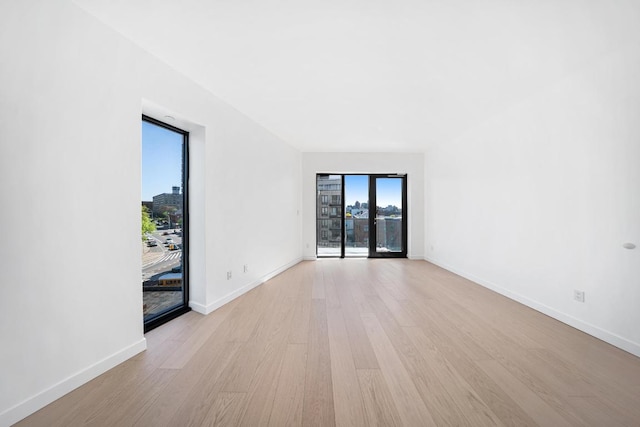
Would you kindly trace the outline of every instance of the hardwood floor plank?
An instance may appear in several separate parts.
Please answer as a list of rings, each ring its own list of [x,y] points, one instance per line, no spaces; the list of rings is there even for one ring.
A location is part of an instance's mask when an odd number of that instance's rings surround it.
[[[181,370],[175,382],[170,383],[160,396],[164,405],[159,407],[166,412],[164,417],[155,416],[154,425],[173,426],[177,425],[194,426],[202,424],[209,409],[220,391],[221,384],[218,380],[225,368],[235,359],[240,343],[229,343],[229,345],[221,346],[218,351],[211,349],[211,358],[204,369],[197,369],[195,364],[186,369]],[[139,420],[141,424],[149,422],[149,418],[144,417]],[[181,387],[187,389],[178,394]],[[157,415],[148,412],[144,415]],[[182,378],[187,376],[187,380]]]
[[[408,426],[422,426],[435,425],[434,420],[424,404],[416,388],[389,339],[386,335],[376,316],[370,314],[362,315],[365,327],[380,365],[380,369],[389,388],[403,423]]]
[[[104,413],[119,407],[122,401],[130,397],[132,388],[139,387],[148,378],[154,369],[148,367],[144,370],[143,362],[138,361],[127,364],[117,371],[115,376],[110,377],[108,381],[103,382],[99,388],[93,390],[93,395],[81,400],[80,404],[57,420],[48,424],[57,426],[78,425],[86,425],[88,420],[90,420],[98,414]]]
[[[574,366],[584,372],[596,383],[624,391],[624,393],[633,395],[635,399],[640,399],[640,367],[636,362],[638,358],[624,351],[610,345],[547,316],[542,316],[533,310],[526,307],[519,306],[520,310],[510,310],[510,321],[518,328],[524,331],[543,348],[571,361]],[[589,357],[583,356],[589,353]]]
[[[94,379],[81,387],[76,389],[25,419],[15,424],[17,426],[51,427],[72,425],[73,419],[79,425],[81,419],[93,413],[97,402],[104,400],[108,394],[119,387],[123,380],[130,376],[133,370],[140,368],[141,364],[139,360],[134,361],[130,359]]]
[[[56,427],[95,425],[178,426],[207,425],[277,426],[282,425],[354,425],[409,426],[442,425],[492,426],[509,425],[637,426],[640,419],[640,359],[425,261],[405,260],[325,259],[300,263],[207,316],[190,312],[146,334],[148,349],[75,390],[16,425]]]
[[[377,280],[377,286],[384,289],[390,296],[396,300],[404,300],[412,298],[415,294],[415,289],[411,288],[411,283],[399,280],[393,280],[383,281]]]
[[[188,362],[200,349],[207,341],[216,330],[227,318],[232,311],[234,305],[222,307],[209,315],[195,328],[192,328],[192,333],[190,333],[188,338],[179,345],[175,349],[160,367],[164,369],[182,369]]]
[[[349,292],[350,292],[358,310],[359,314],[373,313],[374,311],[370,306],[367,300],[367,296],[363,293],[364,284],[359,280],[352,283],[348,286]],[[343,286],[347,286],[344,283]]]
[[[287,346],[284,338],[280,343],[268,343],[264,348],[261,359],[258,365],[249,388],[247,403],[243,409],[241,420],[238,425],[249,427],[267,425],[272,411],[277,389],[278,377]]]
[[[378,312],[377,317],[382,327],[411,378],[426,407],[437,425],[468,425],[461,409],[452,398],[430,365],[428,365],[423,354],[418,350],[412,341],[398,324],[392,314],[387,311],[382,301],[378,301]]]
[[[456,370],[466,383],[470,385],[486,406],[490,408],[491,412],[506,425],[536,425],[535,421],[524,412],[510,396],[506,393],[487,375],[476,367],[474,361],[492,359],[481,347],[474,343],[473,347],[469,347],[469,341],[465,335],[452,326],[439,315],[435,315],[433,310],[426,310],[421,313],[425,319],[424,324],[429,326],[422,328],[422,332],[433,342],[435,342],[438,350]],[[475,348],[482,353],[482,357],[475,357],[470,348]]]
[[[581,415],[583,425],[595,426],[618,427],[623,427],[636,426],[640,424],[640,419],[627,412],[627,408],[621,408],[604,402],[601,398],[590,396],[573,396],[569,398],[571,404]]]
[[[146,333],[145,338],[147,342],[147,348],[152,348],[156,345],[161,343],[166,340],[180,340],[186,330],[187,332],[204,317],[200,314],[192,311],[191,311],[173,320],[178,320],[170,322],[162,326],[167,326],[162,328],[156,328]]]
[[[458,425],[481,426],[491,426],[504,425],[501,421],[483,401],[470,384],[463,378],[454,365],[450,363],[438,349],[435,343],[428,338],[420,327],[404,327],[403,329],[409,338],[413,342],[426,364],[423,375],[432,376],[438,379],[455,404],[462,413],[465,420]]]
[[[308,343],[310,315],[311,311],[313,284],[313,272],[308,263],[302,263],[301,268],[304,268],[304,271],[300,278],[300,281],[297,287],[297,291],[296,298],[293,302],[294,306],[294,312],[288,339],[288,342],[293,344],[298,343]]]
[[[416,324],[414,320],[407,313],[399,302],[388,292],[386,288],[378,284],[372,284],[373,290],[374,288],[377,294],[377,299],[373,299],[373,301],[380,300],[385,303],[386,309],[393,315],[399,326],[415,326]],[[369,302],[371,303],[372,299],[370,297]],[[378,313],[380,309],[375,311]]]
[[[382,374],[379,369],[362,369],[357,371],[358,379],[366,416],[367,425],[385,427],[402,426],[403,424],[389,389]]]
[[[289,333],[290,318],[293,313],[293,297],[284,297],[285,304],[277,305],[261,316],[260,324],[255,327],[248,341],[243,344],[237,356],[237,360],[224,371],[220,378],[221,390],[229,392],[248,392],[257,370],[266,353],[273,351],[273,345],[284,346],[284,341]]]
[[[342,314],[349,339],[349,342],[354,363],[356,369],[378,369],[378,363],[361,319],[359,307],[351,291],[355,288],[356,279],[343,279],[336,288],[339,297],[341,302]],[[366,296],[362,295],[363,300],[368,305],[366,301]]]
[[[331,364],[329,346],[326,305],[324,300],[314,299],[312,309],[310,333],[308,346],[303,413],[303,426],[330,426],[335,425],[335,418],[331,372]]]
[[[525,310],[531,310],[526,307],[512,304],[506,306],[504,300],[510,301],[505,297],[496,294],[494,295],[486,295],[474,304],[469,303],[464,306],[470,313],[486,322],[488,326],[499,329],[513,340],[520,346],[524,348],[542,348],[541,343],[528,333],[524,333],[528,330],[523,328],[514,320],[518,318],[518,312]],[[509,313],[509,317],[515,321],[505,322],[505,313]],[[503,308],[500,310],[495,309],[498,305]],[[492,291],[486,290],[489,294]]]
[[[312,296],[313,299],[325,299],[325,294],[324,273],[322,267],[322,263],[318,263],[315,270],[313,279]]]
[[[363,403],[347,331],[341,309],[327,309],[327,315],[329,344],[331,359],[331,370],[336,426],[365,426],[365,420],[363,408]]]
[[[237,304],[228,317],[226,330],[227,334],[224,340],[228,342],[247,342],[257,326],[260,318],[264,311],[266,303],[271,303],[272,299],[267,293],[263,291],[263,286],[258,286],[243,296],[242,304]]]
[[[140,384],[127,389],[115,400],[109,405],[94,413],[82,423],[83,425],[90,426],[130,425],[145,412],[154,405],[155,401],[159,395],[173,379],[177,375],[177,371],[173,370],[168,370],[158,369]]]
[[[269,419],[269,426],[275,427],[286,426],[298,426],[302,425],[302,413],[304,396],[306,363],[307,357],[307,344],[288,344],[278,378],[278,382],[272,410]]]
[[[233,426],[238,425],[240,414],[246,399],[246,393],[219,392],[211,406],[211,407],[205,416],[204,421],[201,425],[214,426]]]
[[[247,393],[259,363],[264,354],[261,354],[264,344],[253,341],[243,343],[236,355],[235,360],[222,372],[218,381],[220,384],[220,390],[226,392]]]
[[[506,393],[514,398],[522,409],[533,419],[540,425],[559,427],[572,425],[568,420],[564,418],[535,393],[516,378],[511,375],[505,368],[496,361],[492,360],[476,361],[475,363],[500,386]]]
[[[555,352],[545,349],[530,350],[528,355],[529,363],[543,364],[544,370],[536,371],[539,376],[548,383],[557,387],[556,391],[564,390],[565,395],[573,397],[594,397],[593,402],[612,402],[612,406],[623,408],[633,417],[640,420],[640,406],[636,405],[637,400],[632,393],[620,391],[614,384],[597,383],[588,372],[584,371],[564,358],[557,356]],[[583,413],[581,407],[573,407],[579,415]]]
[[[404,301],[403,305],[408,313],[413,316],[417,323],[423,325],[436,325],[434,331],[441,331],[443,335],[455,340],[458,350],[464,352],[465,356],[472,360],[488,360],[492,358],[487,351],[473,340],[469,340],[462,330],[458,329],[450,320],[448,316],[444,316],[438,312],[436,306],[442,302],[437,299],[431,300],[414,299]],[[444,310],[452,313],[460,308],[456,305],[445,305]]]
[[[249,386],[247,404],[241,417],[241,425],[251,426],[268,424],[276,395],[278,380],[282,368],[282,364],[288,347],[287,340],[290,333],[291,320],[293,316],[293,302],[297,299],[292,296],[288,296],[281,300],[288,303],[272,306],[265,318],[265,326],[262,334],[252,336],[255,341],[262,344],[254,373]]]
[[[211,395],[217,392],[216,387],[220,372],[235,355],[242,343],[237,342],[221,344],[227,335],[226,328],[230,324],[226,321],[224,326],[216,330],[209,339],[182,369],[177,370],[177,374],[173,379],[158,396],[153,407],[141,414],[138,419],[134,420],[134,425],[151,426],[167,425],[180,409],[185,412],[188,408],[180,408],[190,396],[195,396],[191,403],[193,404],[203,395]]]
[[[339,298],[334,277],[336,273],[336,268],[326,268],[324,275],[324,287],[325,291],[326,305],[327,309],[337,308],[341,308],[341,302]],[[339,267],[339,265],[335,265],[333,264],[325,264],[325,266],[330,266]]]
[[[492,328],[481,319],[471,314],[467,310],[461,309],[454,313],[449,313],[449,320],[463,331],[466,340],[476,342],[477,345],[482,346],[493,359],[497,361],[516,378],[521,381],[564,417],[575,423],[581,419],[581,414],[571,408],[567,401],[566,396],[578,394],[594,394],[591,386],[579,377],[566,370],[557,369],[556,366],[547,364],[535,355],[535,349],[525,349],[499,330]],[[440,315],[444,314],[443,310],[436,308]]]

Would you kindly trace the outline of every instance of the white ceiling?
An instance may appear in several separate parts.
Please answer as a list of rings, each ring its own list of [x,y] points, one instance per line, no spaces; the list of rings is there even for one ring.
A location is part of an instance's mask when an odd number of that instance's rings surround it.
[[[628,43],[638,43],[639,0],[390,0],[73,0],[77,4],[297,148],[303,151],[423,151],[429,144],[449,142],[495,114],[575,72]]]

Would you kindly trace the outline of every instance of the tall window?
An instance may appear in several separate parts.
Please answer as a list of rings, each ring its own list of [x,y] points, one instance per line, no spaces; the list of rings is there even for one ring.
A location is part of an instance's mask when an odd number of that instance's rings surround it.
[[[141,207],[142,213],[141,228],[143,308],[145,332],[189,310],[188,305],[188,178],[188,133],[182,130],[143,115],[142,122],[142,198]]]

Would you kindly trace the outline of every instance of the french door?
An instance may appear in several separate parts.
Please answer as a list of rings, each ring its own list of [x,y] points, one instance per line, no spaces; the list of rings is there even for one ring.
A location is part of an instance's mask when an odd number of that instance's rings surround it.
[[[317,174],[317,257],[407,257],[407,237],[406,214],[407,210],[406,175],[390,174]]]

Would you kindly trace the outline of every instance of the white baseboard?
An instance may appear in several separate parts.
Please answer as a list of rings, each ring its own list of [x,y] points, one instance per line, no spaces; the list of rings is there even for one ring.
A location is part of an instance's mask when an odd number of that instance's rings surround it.
[[[305,261],[315,261],[317,260],[317,256],[313,255],[315,256],[304,256],[303,259]]]
[[[194,311],[206,315],[214,311],[238,297],[242,295],[288,269],[299,263],[304,259],[301,258],[296,258],[296,259],[280,267],[256,280],[251,282],[244,286],[205,306],[194,302],[190,302],[189,305]]]
[[[489,281],[480,278],[461,270],[425,256],[424,260],[443,268],[500,294],[506,297],[521,303],[533,309],[586,333],[636,356],[640,358],[640,344],[629,340],[616,334],[576,318],[532,299],[506,289]]]
[[[193,301],[189,301],[188,306],[194,311],[201,314],[206,315],[207,313],[207,306],[204,305]]]
[[[424,260],[426,259],[424,255],[418,255],[408,254],[407,258],[411,260]]]
[[[0,413],[0,426],[9,426],[23,419],[54,401],[116,366],[146,349],[146,338],[142,339],[131,345],[107,357],[35,395]]]

